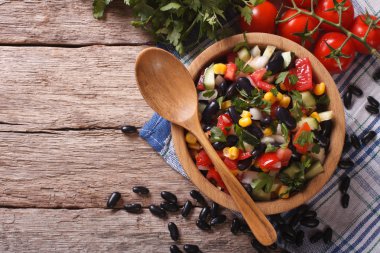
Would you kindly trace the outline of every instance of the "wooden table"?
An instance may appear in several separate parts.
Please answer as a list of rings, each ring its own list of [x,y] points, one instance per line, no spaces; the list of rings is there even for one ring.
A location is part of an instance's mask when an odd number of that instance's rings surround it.
[[[150,43],[150,37],[130,25],[131,14],[122,3],[113,3],[107,12],[105,20],[96,21],[92,16],[92,1],[4,1],[0,2],[0,195],[0,252],[169,252],[169,245],[173,244],[166,229],[168,221],[175,221],[181,230],[180,244],[189,243],[198,244],[204,252],[254,252],[250,245],[250,237],[246,235],[234,236],[229,232],[229,223],[210,233],[199,231],[194,224],[200,208],[196,209],[188,219],[183,219],[179,214],[171,215],[167,221],[152,216],[146,208],[150,203],[161,203],[160,191],[167,190],[176,193],[182,203],[189,198],[188,192],[194,188],[192,184],[170,168],[148,144],[136,135],[128,136],[121,133],[120,126],[127,124],[141,127],[153,114],[139,93],[134,76],[134,64],[137,54]],[[105,209],[107,198],[112,191],[121,191],[123,201],[118,207],[127,202],[141,202],[145,208],[142,215],[129,214],[122,210]],[[136,185],[144,185],[149,187],[152,193],[149,198],[142,198],[131,192],[131,188]]]

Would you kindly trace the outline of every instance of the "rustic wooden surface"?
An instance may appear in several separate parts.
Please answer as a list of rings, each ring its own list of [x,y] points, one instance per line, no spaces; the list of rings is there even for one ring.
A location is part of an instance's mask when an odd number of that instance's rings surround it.
[[[182,236],[180,243],[197,243],[204,252],[254,252],[250,245],[250,238],[245,235],[235,237],[228,232],[229,226],[225,225],[211,234],[198,231],[194,223],[200,209],[195,210],[191,219],[183,219],[177,214],[164,221],[151,216],[146,208],[149,204],[161,202],[159,191],[166,190],[176,192],[181,204],[189,198],[188,193],[194,186],[173,170],[139,136],[124,136],[118,128],[125,123],[140,127],[153,113],[139,94],[133,73],[135,57],[141,49],[151,44],[149,36],[130,25],[130,12],[117,0],[107,12],[106,19],[98,21],[92,18],[92,1],[16,1],[0,0],[0,216],[0,252],[167,252],[171,242],[167,230],[167,221],[175,221],[180,228]],[[141,202],[145,208],[142,215],[131,215],[121,210],[116,212],[105,209],[106,198],[112,191],[121,191],[123,198],[118,207],[127,202]],[[151,190],[151,196],[142,198],[131,192],[131,187],[138,184],[147,185]],[[230,217],[232,213],[225,211]]]

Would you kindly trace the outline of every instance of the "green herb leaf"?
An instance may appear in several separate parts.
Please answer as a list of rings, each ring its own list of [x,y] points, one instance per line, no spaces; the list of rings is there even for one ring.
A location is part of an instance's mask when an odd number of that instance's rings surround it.
[[[169,3],[165,5],[160,8],[161,11],[176,10],[177,10],[182,6],[179,4],[174,2],[170,2],[172,3]]]
[[[265,153],[272,152],[274,152],[278,150],[280,148],[275,146],[274,146],[270,143],[268,143],[266,148]]]
[[[246,7],[240,7],[240,11],[241,15],[246,23],[251,24],[252,18],[252,11],[250,7],[248,6],[244,6]]]
[[[287,76],[289,73],[289,71],[287,71],[279,73],[275,82],[275,84],[280,84],[284,82],[285,82],[285,80]]]
[[[278,92],[277,88],[273,88],[269,91],[272,92],[274,96],[277,96],[279,92]]]
[[[316,153],[314,154],[319,154],[320,150],[320,146],[317,142],[316,144],[314,144],[311,150],[311,152]]]
[[[224,101],[224,96],[220,97],[215,100],[218,102],[219,106],[220,109],[222,107],[223,99]]]
[[[247,110],[250,106],[249,102],[248,102],[243,99],[239,97],[237,97],[233,99],[232,104],[239,113],[240,113],[244,110]]]
[[[243,129],[242,130],[241,137],[243,141],[253,146],[257,146],[260,142],[260,140],[255,136],[248,132],[247,130]]]
[[[251,66],[247,64],[242,60],[240,58],[236,57],[235,62],[236,65],[238,70],[241,72],[246,73],[253,73],[254,71],[254,70]]]
[[[267,79],[267,78],[273,74],[272,71],[268,70],[270,71],[266,71],[263,76],[263,80]]]
[[[245,48],[249,49],[249,45],[247,39],[245,31],[243,34],[244,41],[240,42],[236,44],[233,50],[233,52],[236,52],[243,48]],[[251,11],[252,12],[251,10],[250,8],[250,13]],[[252,13],[250,15],[251,17]]]
[[[281,126],[281,130],[283,137],[284,135],[285,141],[287,144],[289,141],[289,133],[288,129],[284,123],[282,123]]]
[[[212,97],[215,93],[217,91],[213,90],[210,90],[203,93],[204,98],[205,97],[208,98]]]
[[[318,103],[316,104],[323,105],[324,105],[328,106],[330,104],[330,100],[328,96],[325,94],[324,95],[318,98],[316,102]]]
[[[251,184],[252,189],[257,191],[263,189],[264,191],[264,192],[268,193],[270,192],[274,182],[274,177],[273,177],[268,174],[261,172],[258,175],[258,179],[255,179]]]
[[[312,158],[310,156],[306,155],[301,164],[301,166],[305,169],[309,168],[312,164]]]
[[[103,17],[105,8],[106,8],[106,5],[109,4],[110,1],[102,0],[94,0],[93,3],[93,14],[94,18],[99,19]]]
[[[238,124],[234,124],[234,131],[236,135],[239,138],[237,146],[243,150],[244,151],[245,151],[245,147],[243,141],[242,130],[243,130]]]
[[[291,74],[288,76],[289,80],[289,81],[291,85],[295,85],[298,81],[299,80],[297,76],[293,74]]]
[[[291,95],[293,107],[289,110],[293,118],[294,117],[297,121],[301,120],[301,119],[303,115],[301,108],[302,102],[302,96],[300,92],[298,91],[293,90],[290,94]]]
[[[210,130],[211,134],[210,139],[212,143],[217,142],[226,142],[226,137],[220,128],[216,127],[214,127]]]
[[[314,133],[310,131],[303,131],[298,137],[295,141],[294,143],[299,145],[302,146],[306,145],[307,144],[312,144],[314,140]]]

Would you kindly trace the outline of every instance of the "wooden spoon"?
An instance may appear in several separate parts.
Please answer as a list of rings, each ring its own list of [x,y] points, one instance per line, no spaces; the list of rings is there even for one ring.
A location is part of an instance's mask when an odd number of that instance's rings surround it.
[[[144,98],[151,108],[163,117],[172,122],[186,129],[194,134],[210,158],[219,173],[229,192],[257,240],[262,244],[267,246],[273,244],[277,239],[277,235],[272,225],[257,206],[238,180],[232,174],[221,159],[219,157],[202,130],[198,116],[198,106],[197,95],[194,82],[185,66],[176,58],[171,54],[161,49],[155,48],[149,48],[142,51],[139,55],[136,62],[135,70],[138,86]]]

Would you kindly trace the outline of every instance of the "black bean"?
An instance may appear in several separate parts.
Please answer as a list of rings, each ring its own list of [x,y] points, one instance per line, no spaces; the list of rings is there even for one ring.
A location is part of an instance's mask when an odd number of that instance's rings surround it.
[[[179,233],[178,228],[174,222],[169,222],[168,225],[168,229],[170,233],[170,236],[172,240],[177,241],[179,238]]]
[[[295,227],[298,223],[300,220],[302,216],[309,208],[307,205],[300,205],[302,206],[298,207],[295,213],[290,219],[289,224],[293,227]]]
[[[362,146],[361,145],[359,138],[356,136],[358,135],[352,134],[350,136],[350,141],[353,146],[357,149],[358,149]]]
[[[233,83],[227,88],[225,96],[225,100],[229,100],[231,99],[238,94],[237,88],[237,84],[235,82]]]
[[[306,227],[308,227],[313,228],[318,226],[319,224],[319,220],[315,219],[316,218],[310,219],[306,218],[302,218],[300,221],[300,224]]]
[[[228,82],[224,80],[222,83],[221,82],[217,88],[218,94],[219,97],[227,95],[226,94],[227,90],[229,86]]]
[[[267,247],[272,250],[276,250],[278,247],[277,243],[274,243],[271,245]]]
[[[196,200],[198,202],[202,204],[207,204],[206,201],[200,192],[196,190],[191,190],[190,192],[190,196]]]
[[[141,204],[136,203],[134,204],[125,204],[124,207],[125,211],[129,212],[130,213],[140,213],[142,212],[142,208]]]
[[[350,196],[346,193],[344,194],[343,195],[341,199],[341,204],[343,208],[347,208],[349,204]]]
[[[235,135],[228,135],[226,141],[227,139],[227,146],[230,147],[235,146],[238,142],[239,138]]]
[[[377,68],[373,74],[373,76],[372,76],[375,81],[376,81],[380,80],[380,68]]]
[[[182,251],[177,247],[179,246],[173,245],[171,245],[170,248],[170,253],[182,253]]]
[[[121,131],[125,134],[137,133],[137,128],[134,126],[130,125],[126,125],[121,127]]]
[[[165,218],[167,215],[166,211],[160,207],[156,205],[150,205],[149,208],[150,212],[155,216],[159,217],[160,218]]]
[[[327,244],[331,243],[332,239],[332,232],[333,232],[331,228],[329,227],[327,227],[324,232],[323,235],[323,240],[325,244]]]
[[[260,128],[253,124],[245,128],[248,132],[260,139],[264,136],[263,132]]]
[[[285,221],[280,214],[275,214],[270,216],[271,221],[272,221],[278,225],[286,224],[285,223]]]
[[[294,244],[292,243],[295,243],[296,239],[296,238],[288,234],[284,233],[285,234],[281,234],[281,236],[286,242]]]
[[[346,91],[343,96],[343,98],[344,106],[347,108],[345,109],[350,109],[352,105],[352,93],[350,91]]]
[[[256,238],[253,238],[251,241],[251,243],[252,247],[260,253],[265,252],[266,252],[266,247],[259,242]]]
[[[240,219],[236,218],[234,218],[231,225],[231,229],[230,229],[233,234],[235,235],[240,231],[241,223]]]
[[[215,202],[212,202],[210,212],[211,217],[214,218],[218,216],[219,206],[219,204]]]
[[[285,249],[282,249],[280,253],[291,253]]]
[[[211,100],[209,104],[206,107],[202,113],[202,117],[201,121],[206,124],[210,124],[213,118],[216,114],[220,108],[219,107],[219,103],[215,100]]]
[[[297,124],[296,120],[292,117],[288,109],[287,109],[283,107],[278,107],[276,110],[276,116],[280,121],[281,122],[285,124],[289,130],[292,130],[296,128]]]
[[[203,230],[207,231],[205,230],[210,230],[211,228],[211,227],[206,221],[199,219],[196,221],[196,225],[199,229]]]
[[[206,207],[203,207],[200,212],[199,215],[199,219],[205,221],[206,221],[210,213],[210,209],[207,205]]]
[[[376,137],[377,133],[376,132],[371,130],[371,131],[368,132],[362,137],[361,141],[363,145],[366,145],[367,144]]]
[[[358,87],[355,85],[350,85],[348,88],[349,91],[353,94],[360,97],[361,96],[363,95],[363,91]]]
[[[136,186],[132,188],[132,190],[133,192],[141,195],[145,195],[149,194],[149,189],[143,186]]]
[[[187,200],[184,205],[182,209],[181,214],[183,217],[187,217],[188,216],[190,212],[193,207],[193,205],[191,201],[189,200]]]
[[[316,212],[312,210],[309,210],[305,212],[302,216],[302,218],[316,218],[317,214]]]
[[[266,148],[266,144],[264,143],[260,143],[259,145],[255,147],[255,148],[251,153],[252,160],[253,159],[255,159],[262,155],[265,152]]]
[[[251,185],[246,183],[242,183],[242,184],[244,188],[247,192],[247,193],[251,195],[253,190]]]
[[[111,208],[115,207],[115,206],[120,199],[121,198],[121,194],[118,192],[113,192],[109,197],[107,203],[107,208]]]
[[[235,124],[238,124],[239,119],[241,118],[239,113],[236,110],[234,106],[232,106],[228,108],[227,111],[232,120]]]
[[[354,166],[354,162],[349,158],[344,158],[346,159],[341,159],[338,164],[338,168],[339,167],[343,169],[348,169],[353,167]]]
[[[238,169],[240,170],[244,170],[249,168],[252,164],[253,159],[252,156],[243,160],[239,160],[237,164]]]
[[[365,108],[370,114],[374,114],[375,115],[379,114],[379,108],[375,107],[371,105],[366,105]]]
[[[323,233],[322,231],[318,231],[314,233],[309,239],[312,244],[313,244],[317,242],[321,239],[323,238]]]
[[[326,120],[328,121],[324,121],[320,122],[320,126],[322,131],[322,133],[324,136],[329,138],[331,134],[332,128],[333,125],[332,120]]]
[[[225,222],[226,220],[226,215],[220,214],[222,215],[219,215],[214,218],[212,218],[210,223],[212,227],[213,226],[219,224],[221,224]]]
[[[160,207],[166,211],[171,212],[177,212],[179,209],[179,205],[178,207],[177,203],[163,202],[160,205]]]
[[[374,106],[374,107],[378,108],[380,104],[379,101],[377,101],[374,97],[370,96],[368,96],[367,99],[370,105]]]
[[[243,220],[244,221],[241,221],[240,231],[243,233],[248,234],[252,234],[252,232],[247,223]]]
[[[271,116],[267,115],[268,116],[265,116],[261,119],[260,124],[262,127],[266,127],[270,126],[271,122],[272,124],[272,120]]]
[[[236,82],[237,82],[237,89],[242,90],[243,90],[249,95],[253,94],[251,93],[253,89],[253,85],[252,87],[251,83],[247,77],[239,77]]]
[[[282,56],[282,51],[277,51],[275,52],[274,52],[269,60],[267,65],[266,67],[267,71],[271,71],[273,73],[271,74],[276,74],[282,71],[283,70],[284,60]]]
[[[282,235],[286,235],[285,234],[292,238],[292,240],[295,240],[296,234],[296,233],[292,227],[288,224],[282,224],[278,226],[280,231]]]
[[[326,148],[328,148],[330,144],[330,138],[325,136],[322,131],[313,131],[314,135],[314,139],[319,143],[321,147]]]
[[[216,142],[212,143],[212,145],[213,146],[215,150],[223,150],[226,146],[226,142]]]
[[[177,203],[177,199],[176,195],[170,192],[166,191],[162,191],[161,193],[161,197],[165,200],[170,203]]]
[[[295,244],[299,247],[302,246],[304,238],[304,232],[302,230],[298,230],[300,231],[297,231],[296,236]]]
[[[196,245],[189,244],[185,244],[183,247],[183,249],[184,249],[186,253],[199,253],[201,252],[198,246]]]
[[[208,172],[208,170],[200,170],[201,174],[205,177],[207,176]]]
[[[341,178],[341,182],[339,186],[339,190],[344,194],[348,192],[347,191],[349,187],[350,183],[350,179],[347,175],[343,175]]]

